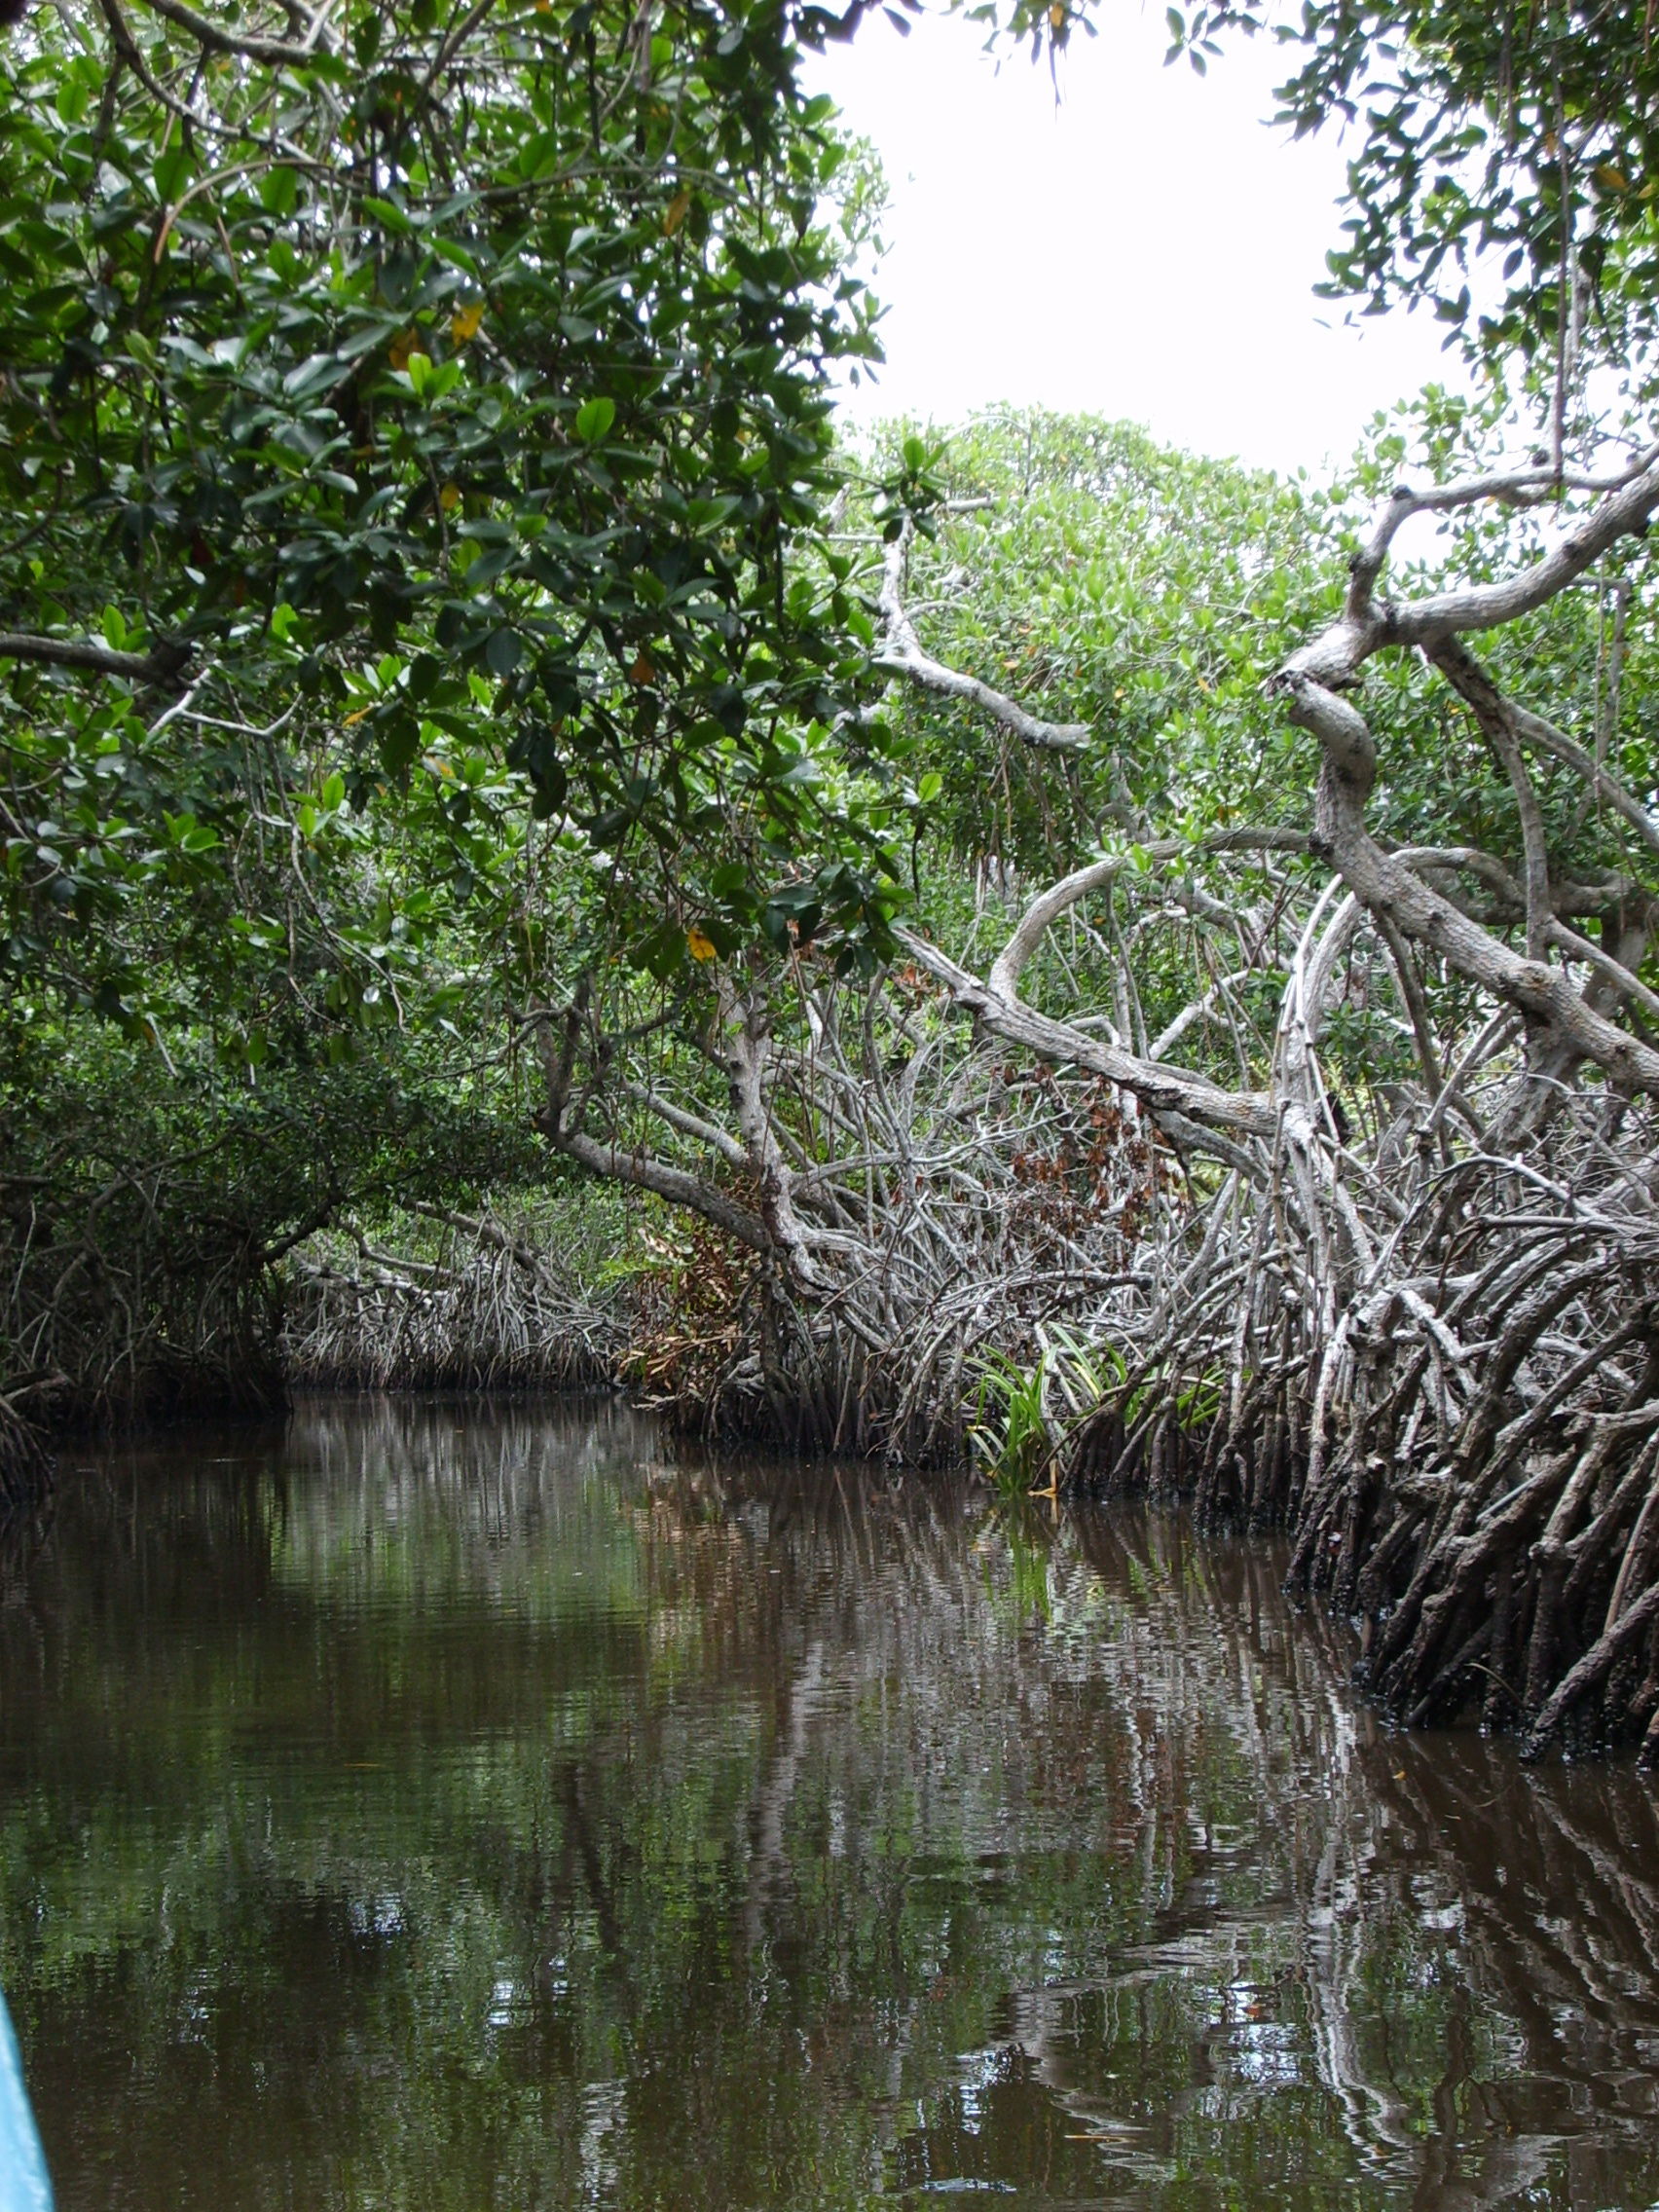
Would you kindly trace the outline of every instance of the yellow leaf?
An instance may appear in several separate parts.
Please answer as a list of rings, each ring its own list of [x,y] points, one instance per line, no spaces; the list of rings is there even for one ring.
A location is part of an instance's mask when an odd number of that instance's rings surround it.
[[[1620,192],[1630,190],[1629,178],[1613,164],[1604,164],[1597,166],[1593,173],[1597,182],[1609,189]]]
[[[459,309],[452,317],[450,326],[452,341],[457,344],[463,344],[475,337],[481,325],[485,308],[482,302],[466,304]]]
[[[391,367],[398,372],[406,369],[411,352],[415,350],[419,342],[419,333],[412,328],[396,334],[390,342],[388,356]]]
[[[662,227],[665,235],[671,237],[675,235],[683,222],[691,206],[692,195],[689,187],[682,187],[671,202],[664,215]]]
[[[357,711],[344,718],[344,726],[350,726],[361,721],[374,712],[374,708],[370,706]]]
[[[1057,32],[1064,28],[1067,20],[1067,10],[1060,0],[1055,0],[1049,10],[1049,19],[1052,30]]]
[[[716,946],[700,929],[693,927],[686,932],[687,948],[695,960],[706,963],[718,957]]]
[[[453,480],[444,484],[440,493],[440,502],[443,509],[447,512],[453,511],[460,503],[461,498],[461,489]]]

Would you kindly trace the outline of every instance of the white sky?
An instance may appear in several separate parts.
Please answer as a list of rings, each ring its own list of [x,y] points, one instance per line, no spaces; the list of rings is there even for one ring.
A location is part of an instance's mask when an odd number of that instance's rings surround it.
[[[1166,70],[1163,9],[1103,8],[1098,38],[1078,37],[1061,66],[1058,109],[1047,70],[1018,54],[997,64],[979,51],[982,33],[964,21],[918,18],[908,40],[872,16],[852,44],[812,62],[810,84],[834,95],[849,128],[877,145],[893,194],[883,230],[890,251],[877,276],[888,363],[877,386],[848,394],[854,420],[904,413],[946,424],[990,401],[1036,403],[1143,422],[1167,442],[1286,469],[1347,457],[1370,414],[1432,381],[1463,382],[1429,317],[1396,313],[1345,327],[1345,307],[1311,296],[1338,232],[1344,155],[1334,137],[1298,144],[1263,124],[1284,58],[1263,43],[1237,42],[1198,79],[1184,61]]]

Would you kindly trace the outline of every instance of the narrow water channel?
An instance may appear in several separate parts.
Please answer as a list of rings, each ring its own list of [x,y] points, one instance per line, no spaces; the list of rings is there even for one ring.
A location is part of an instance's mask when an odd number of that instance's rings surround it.
[[[1659,1790],[1626,1769],[1527,1771],[1478,1736],[1395,1737],[1355,1707],[1318,1625],[1283,1605],[1272,1553],[1120,1511],[1009,1519],[979,1492],[827,1467],[718,1467],[676,1458],[649,1426],[614,1410],[436,1404],[309,1407],[281,1438],[241,1435],[68,1464],[52,1522],[0,1556],[0,1965],[64,2212],[531,2212],[542,2207],[782,2212],[993,2199],[1016,2212],[1077,2207],[1649,2207],[1659,2200]]]

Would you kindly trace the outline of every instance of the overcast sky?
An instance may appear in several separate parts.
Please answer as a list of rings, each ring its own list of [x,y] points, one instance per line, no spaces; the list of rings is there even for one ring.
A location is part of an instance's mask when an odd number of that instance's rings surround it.
[[[1096,39],[1079,38],[1062,64],[1057,110],[1047,68],[1011,55],[996,69],[970,24],[922,18],[903,40],[877,16],[811,69],[813,85],[833,94],[850,129],[875,141],[890,181],[889,254],[878,277],[889,364],[876,387],[848,396],[856,418],[906,412],[944,423],[996,399],[1084,410],[1143,422],[1166,441],[1285,468],[1346,457],[1369,414],[1433,380],[1461,381],[1428,317],[1396,314],[1345,327],[1343,307],[1311,296],[1337,230],[1344,154],[1335,139],[1299,143],[1264,125],[1277,69],[1272,50],[1239,42],[1199,80],[1184,62],[1165,70],[1163,12],[1117,0]]]

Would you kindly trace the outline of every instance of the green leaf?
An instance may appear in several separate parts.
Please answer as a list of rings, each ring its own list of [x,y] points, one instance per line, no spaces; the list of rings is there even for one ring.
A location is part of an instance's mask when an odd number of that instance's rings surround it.
[[[299,178],[295,168],[285,164],[269,169],[259,180],[257,187],[261,203],[269,213],[285,220],[294,213],[298,202]]]
[[[398,716],[381,724],[376,731],[376,741],[381,759],[387,772],[395,776],[406,770],[415,759],[420,749],[420,726],[413,716]]]
[[[597,396],[586,401],[579,407],[575,419],[575,427],[578,437],[588,444],[596,444],[606,436],[614,423],[616,411],[614,402],[607,396]]]
[[[374,196],[365,196],[361,203],[364,212],[400,236],[414,236],[416,227],[407,212],[388,200]]]

